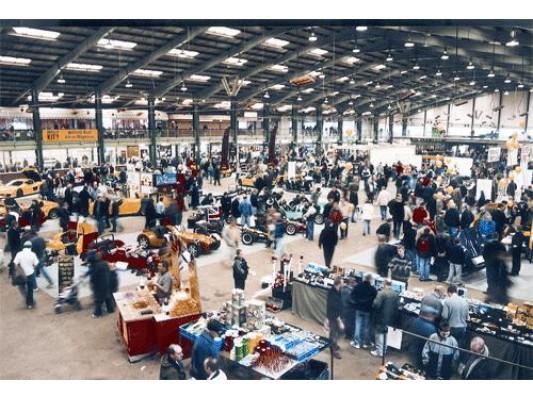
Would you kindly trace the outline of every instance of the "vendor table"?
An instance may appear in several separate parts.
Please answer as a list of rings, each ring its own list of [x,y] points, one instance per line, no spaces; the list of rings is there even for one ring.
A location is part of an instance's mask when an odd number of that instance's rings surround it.
[[[329,339],[304,330],[289,324],[284,325],[283,333],[275,334],[269,338],[265,338],[266,341],[277,346],[287,345],[286,354],[291,355],[291,360],[283,369],[276,372],[268,371],[250,364],[253,358],[253,355],[248,355],[241,360],[237,361],[229,359],[227,351],[222,352],[220,356],[222,363],[222,368],[228,377],[228,379],[250,380],[265,379],[279,379],[283,380],[294,379],[328,379],[329,375],[329,370],[326,363],[311,359],[317,354],[328,348],[330,344]],[[181,335],[180,335],[182,347],[184,343],[183,338],[193,342],[197,336],[190,331],[186,325],[180,327]],[[288,339],[300,335],[304,336],[306,340],[294,341]],[[331,372],[333,375],[333,357],[331,357]]]
[[[179,330],[180,326],[198,319],[199,314],[193,314],[176,317],[171,317],[160,312],[160,307],[156,300],[146,291],[115,292],[114,296],[117,306],[117,330],[127,352],[129,361],[133,363],[157,352],[163,354],[171,343],[179,343]],[[184,356],[190,356],[192,349],[191,345],[187,343],[183,347]],[[145,302],[146,307],[138,308],[140,302]]]
[[[326,315],[327,294],[329,289],[317,286],[312,286],[305,283],[294,280],[292,283],[292,313],[298,316],[305,320],[314,320],[320,324],[324,322]]]

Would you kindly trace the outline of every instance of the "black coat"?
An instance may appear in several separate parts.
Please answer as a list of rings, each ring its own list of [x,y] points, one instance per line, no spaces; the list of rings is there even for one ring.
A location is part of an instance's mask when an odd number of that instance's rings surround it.
[[[106,261],[101,261],[97,262],[91,263],[89,268],[90,274],[90,279],[91,285],[95,299],[104,299],[110,295],[110,270]]]
[[[377,289],[369,283],[365,281],[356,285],[352,291],[351,298],[353,302],[355,309],[364,312],[371,313],[373,309],[373,302],[377,295]]]
[[[68,225],[69,219],[69,215],[68,210],[62,207],[58,210],[58,212],[59,222],[61,227],[65,227],[65,229]]]
[[[451,208],[446,211],[444,218],[444,221],[447,226],[450,227],[456,228],[460,226],[460,215],[457,209],[455,208]]]
[[[461,215],[460,224],[460,225],[463,230],[469,228],[473,221],[474,221],[474,217],[473,213],[469,210],[465,209]]]
[[[8,243],[12,254],[16,254],[20,250],[21,246],[21,241],[20,234],[18,230],[13,228],[10,228],[7,233]]]
[[[388,207],[389,211],[393,219],[398,220],[403,220],[404,218],[404,206],[402,202],[395,199],[394,199],[390,201],[389,200]]]
[[[336,227],[332,225],[329,225],[329,226],[323,229],[320,234],[319,239],[319,247],[324,247],[328,249],[334,249],[338,242],[338,235],[337,231],[338,231]]]

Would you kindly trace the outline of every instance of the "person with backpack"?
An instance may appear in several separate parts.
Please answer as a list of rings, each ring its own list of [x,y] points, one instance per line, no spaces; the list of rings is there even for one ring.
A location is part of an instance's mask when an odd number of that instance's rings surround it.
[[[430,232],[430,228],[424,228],[423,233],[417,241],[417,262],[418,266],[419,280],[423,282],[426,281],[432,281],[429,277],[430,263],[430,259],[434,256],[435,252],[435,238]]]

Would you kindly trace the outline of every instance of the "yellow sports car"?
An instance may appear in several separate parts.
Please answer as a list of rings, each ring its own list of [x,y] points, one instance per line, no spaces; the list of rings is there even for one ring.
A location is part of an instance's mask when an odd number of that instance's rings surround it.
[[[46,248],[58,251],[62,251],[65,250],[67,254],[74,255],[80,255],[87,248],[89,243],[90,243],[98,237],[98,234],[92,225],[84,222],[82,222],[77,224],[76,230],[70,230],[66,232],[61,232],[54,235],[53,239],[46,243]]]
[[[238,182],[239,186],[251,187],[255,187],[256,176],[243,176],[238,179]]]
[[[45,216],[49,219],[53,219],[58,217],[59,208],[60,208],[59,204],[55,202],[44,200],[38,199],[41,205],[41,209]],[[15,198],[7,200],[11,204],[7,207],[12,211],[21,214],[26,211],[28,211],[31,205],[31,200],[25,199],[15,200]],[[6,200],[5,199],[0,199],[0,216],[7,214],[6,206],[5,204]]]
[[[19,197],[31,195],[40,193],[41,186],[43,185],[43,182],[36,182],[31,179],[15,179],[0,187],[0,197]]]

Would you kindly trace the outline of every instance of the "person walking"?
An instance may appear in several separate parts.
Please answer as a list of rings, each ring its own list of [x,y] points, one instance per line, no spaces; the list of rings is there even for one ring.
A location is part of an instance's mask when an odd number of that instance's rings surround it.
[[[35,305],[33,293],[36,286],[35,269],[38,265],[39,261],[36,255],[32,250],[32,244],[29,240],[23,243],[23,249],[17,253],[13,261],[14,265],[22,268],[25,275],[25,282],[21,285],[19,285],[19,290],[25,299],[27,308],[32,309]]]
[[[64,202],[63,202],[62,206],[59,208],[58,213],[59,224],[63,232],[66,232],[68,229],[68,224],[70,220],[70,217],[68,209],[68,203]]]
[[[307,210],[303,216],[306,222],[306,234],[305,236],[306,240],[313,241],[314,239],[314,233],[315,219],[318,212],[314,205],[309,201]]]
[[[228,224],[224,226],[222,233],[222,237],[224,241],[229,248],[230,252],[229,257],[230,266],[234,261],[239,242],[239,230],[235,219],[231,218]]]
[[[342,358],[339,352],[340,348],[338,344],[338,339],[342,332],[344,327],[342,319],[341,320],[343,306],[341,293],[342,279],[340,276],[336,276],[332,287],[328,291],[326,307],[326,317],[328,321],[329,331],[329,337],[332,354],[337,360]]]
[[[392,290],[392,281],[389,279],[385,279],[383,288],[377,295],[373,303],[373,307],[375,322],[375,349],[370,352],[371,356],[382,357],[386,353],[385,338],[388,329],[394,322],[398,307],[399,294]]]
[[[373,274],[367,273],[364,277],[363,281],[354,287],[351,297],[356,311],[355,320],[355,332],[353,340],[350,344],[353,347],[357,349],[371,347],[371,339],[370,335],[371,321],[374,300],[377,295],[377,291],[373,284]]]
[[[111,228],[112,228],[110,232],[114,232],[113,233],[117,232],[117,221],[119,214],[120,207],[123,203],[123,201],[120,197],[115,197],[113,200],[111,207]]]
[[[253,211],[252,206],[246,195],[244,195],[242,200],[239,205],[239,212],[241,216],[241,224],[244,228],[244,226],[251,227],[251,222],[250,220],[253,214]]]
[[[371,231],[370,227],[371,221],[373,217],[373,208],[372,203],[369,199],[363,205],[361,209],[361,218],[363,222],[363,236],[370,235]]]
[[[454,245],[451,246],[449,250],[449,259],[450,263],[449,268],[449,274],[447,278],[447,283],[461,283],[461,279],[462,271],[464,265],[466,261],[466,250],[461,244],[460,238],[456,237],[454,240]]]
[[[112,314],[114,311],[115,305],[111,295],[110,280],[110,269],[108,263],[102,259],[100,254],[95,250],[90,250],[86,259],[89,266],[88,276],[89,275],[94,298],[94,307],[93,318],[98,318],[102,317],[102,307],[105,302],[108,314]]]
[[[328,268],[330,268],[335,249],[338,242],[338,230],[335,224],[328,222],[327,221],[325,227],[320,234],[319,239],[318,246],[323,249],[325,264]]]
[[[232,266],[233,272],[234,285],[235,289],[245,290],[245,282],[247,278],[249,271],[249,266],[244,258],[242,253],[242,249],[237,249],[235,258]]]
[[[423,233],[417,241],[416,247],[417,251],[417,267],[420,281],[432,281],[429,277],[430,265],[430,259],[434,256],[435,252],[435,238],[430,232],[430,228],[424,228]]]
[[[382,187],[380,191],[376,200],[377,203],[380,208],[381,219],[382,221],[386,220],[387,216],[387,207],[389,203],[392,199],[392,196],[390,192],[385,188],[387,187]]]

